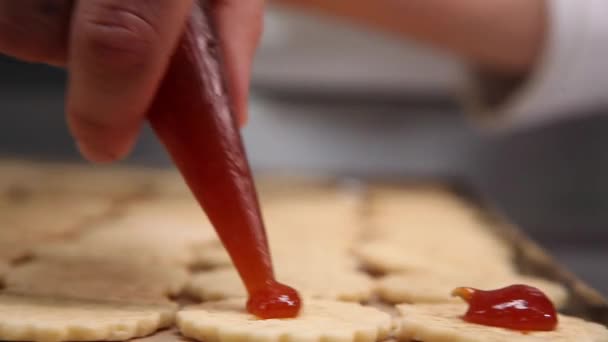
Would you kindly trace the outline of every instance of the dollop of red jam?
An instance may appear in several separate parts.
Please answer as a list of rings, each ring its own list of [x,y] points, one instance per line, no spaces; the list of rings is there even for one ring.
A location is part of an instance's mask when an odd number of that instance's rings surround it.
[[[552,331],[557,327],[558,319],[556,310],[550,299],[541,291],[537,288],[525,285],[513,285],[498,290],[486,291],[465,287],[456,288],[452,294],[461,298],[469,304],[468,310],[463,317],[466,322],[521,331]]]
[[[230,109],[221,76],[220,67],[217,58],[219,51],[204,11],[196,5],[185,31],[184,36],[171,61],[168,70],[150,110],[148,117],[152,126],[179,169],[191,190],[211,221],[246,287],[250,297],[247,307],[249,312],[261,318],[290,318],[298,315],[300,308],[300,299],[296,290],[275,281],[265,230],[254,184],[238,127]]]
[[[297,316],[301,305],[300,298],[297,292],[293,289],[280,283],[275,282],[250,295],[247,305],[247,311],[259,317],[264,319],[280,317],[293,317]]]

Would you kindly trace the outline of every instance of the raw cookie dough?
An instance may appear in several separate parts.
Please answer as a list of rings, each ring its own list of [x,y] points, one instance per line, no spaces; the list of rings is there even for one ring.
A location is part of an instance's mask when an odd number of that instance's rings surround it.
[[[194,249],[193,254],[193,260],[192,265],[197,268],[202,269],[211,269],[219,267],[229,267],[233,266],[231,258],[223,246],[219,241],[218,241],[204,245],[200,246]]]
[[[194,218],[183,214],[178,210],[166,205],[167,213],[158,212],[163,206],[159,204],[160,208],[155,208],[157,213],[150,207],[136,210],[131,214],[104,222],[90,229],[75,240],[41,246],[34,251],[35,256],[42,258],[58,258],[73,257],[108,258],[134,260],[139,260],[143,262],[166,262],[184,265],[192,262],[194,258],[194,249],[216,239],[214,232],[199,208]]]
[[[7,275],[5,281],[6,288],[9,292],[52,297],[91,300],[119,301],[127,303],[138,303],[167,302],[170,295],[177,295],[188,281],[188,272],[184,269],[173,265],[161,264],[141,264],[126,260],[120,262],[102,261],[83,258],[76,259],[50,260],[38,260],[13,268]]]
[[[85,197],[72,195],[68,196],[62,195],[53,196],[49,195],[32,195],[26,194],[23,198],[15,199],[8,202],[0,202],[0,251],[0,260],[13,261],[29,256],[36,246],[72,236],[82,231],[87,224],[100,218],[110,210],[112,202],[106,199]]]
[[[3,281],[10,268],[10,263],[0,260],[0,283],[3,283]]]
[[[392,328],[392,319],[389,314],[380,311],[374,308],[362,306],[358,304],[316,300],[304,300],[301,313],[296,319],[281,319],[260,320],[249,314],[244,309],[245,302],[242,298],[218,302],[212,302],[190,307],[178,312],[177,319],[177,324],[180,331],[184,336],[202,341],[229,342],[243,342],[248,341],[271,342],[374,342],[383,339],[388,336]]]
[[[372,280],[367,275],[353,270],[338,268],[325,268],[320,264],[307,266],[306,268],[293,265],[289,269],[277,268],[277,280],[294,287],[305,297],[341,300],[346,301],[363,301],[369,299],[372,291]],[[186,289],[187,294],[203,300],[214,300],[247,296],[246,291],[236,271],[232,267],[204,272],[194,275]]]
[[[451,297],[452,289],[463,286],[477,288],[483,290],[492,290],[516,284],[523,284],[536,287],[545,293],[553,302],[556,307],[563,307],[566,303],[568,295],[567,290],[560,284],[538,278],[518,275],[498,276],[472,277],[464,273],[460,276],[447,276],[425,272],[417,273],[389,275],[379,280],[377,286],[377,291],[381,299],[391,303],[438,303],[454,301],[458,301],[462,299]]]
[[[494,253],[490,251],[484,252],[471,247],[455,242],[445,243],[453,238],[444,237],[443,244],[433,243],[416,245],[409,243],[394,241],[372,241],[363,243],[355,247],[355,253],[366,268],[373,271],[383,273],[428,272],[443,274],[460,274],[493,276],[498,275],[509,275],[515,272],[514,266],[500,253]]]
[[[407,341],[434,342],[538,342],[546,341],[555,342],[608,342],[608,329],[598,324],[587,322],[577,318],[563,316],[559,316],[559,324],[556,330],[549,332],[535,332],[523,333],[511,330],[467,323],[460,318],[468,310],[465,303],[450,303],[446,304],[439,304],[399,305],[401,329],[400,335],[402,340]]]
[[[151,334],[160,329],[171,326],[173,322],[176,306],[171,304],[143,305],[130,305],[123,303],[79,300],[8,294],[2,294],[0,298],[0,340],[11,341],[57,342],[64,341],[122,341]]]
[[[485,223],[477,211],[456,196],[446,191],[417,189],[388,189],[382,188],[372,192],[369,212],[364,218],[365,224],[368,228],[367,235],[368,240],[372,238],[380,242],[410,248],[416,248],[418,252],[427,252],[434,249],[445,254],[450,253],[456,256],[463,254],[472,257],[489,257],[510,262],[512,255],[510,247],[498,238]]]
[[[275,267],[285,269],[292,267],[308,267],[311,265],[325,264],[331,262],[332,266],[338,266],[350,270],[355,270],[359,267],[356,260],[348,251],[342,250],[338,247],[328,247],[323,250],[313,241],[305,241],[298,239],[296,244],[294,241],[280,241],[272,238],[270,247]],[[192,266],[199,269],[211,269],[232,267],[233,265],[229,255],[219,241],[217,241],[194,249],[194,259]]]

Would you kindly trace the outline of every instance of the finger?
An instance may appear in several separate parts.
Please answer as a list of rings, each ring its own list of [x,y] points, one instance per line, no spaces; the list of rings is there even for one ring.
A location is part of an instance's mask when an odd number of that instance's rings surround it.
[[[247,120],[247,112],[250,78],[252,61],[261,35],[263,20],[264,0],[232,0],[230,1],[218,1],[214,4],[213,11],[216,26],[221,43],[226,70],[229,90],[233,103],[232,105],[241,125],[245,124]]]
[[[40,62],[58,65],[64,64],[66,59],[67,39],[72,8],[72,0],[0,0],[0,52],[21,59],[33,62]]]
[[[123,157],[130,151],[140,129],[147,109],[157,89],[182,30],[192,4],[189,0],[87,0],[77,2],[72,23],[68,65],[70,70],[67,106],[68,124],[82,152],[90,161],[109,162]]]

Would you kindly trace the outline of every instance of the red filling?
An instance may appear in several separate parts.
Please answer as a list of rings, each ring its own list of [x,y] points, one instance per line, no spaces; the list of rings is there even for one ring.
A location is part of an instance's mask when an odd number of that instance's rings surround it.
[[[229,108],[219,73],[220,68],[215,57],[217,53],[206,17],[198,7],[189,22],[182,41],[171,61],[168,72],[150,109],[149,118],[152,126],[163,143],[216,230],[221,240],[231,257],[249,293],[248,311],[262,318],[285,318],[297,316],[300,306],[300,299],[296,290],[275,281],[264,225],[261,218],[257,196],[242,143],[239,130]]]
[[[556,310],[550,299],[542,292],[536,288],[524,285],[514,285],[500,289],[491,291],[484,291],[465,287],[454,289],[453,295],[461,297],[469,304],[469,308],[463,318],[467,322],[522,331],[550,331],[555,329],[558,323]]]

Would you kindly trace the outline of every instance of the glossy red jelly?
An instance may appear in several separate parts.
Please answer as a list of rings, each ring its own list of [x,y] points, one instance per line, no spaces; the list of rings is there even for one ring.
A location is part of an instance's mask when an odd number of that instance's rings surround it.
[[[249,293],[248,310],[260,318],[287,318],[297,316],[300,306],[300,297],[294,289],[279,283],[275,280],[266,236],[255,189],[237,125],[229,107],[222,80],[217,55],[218,51],[206,15],[200,8],[196,8],[187,26],[181,43],[172,59],[167,73],[149,113],[151,125],[168,151],[192,191],[214,226],[221,240],[232,259]]]
[[[460,297],[470,305],[463,319],[467,322],[522,331],[550,331],[555,329],[558,323],[557,313],[553,304],[549,298],[537,288],[524,285],[514,285],[491,291],[485,291],[464,287],[458,288],[453,291],[453,295]]]

